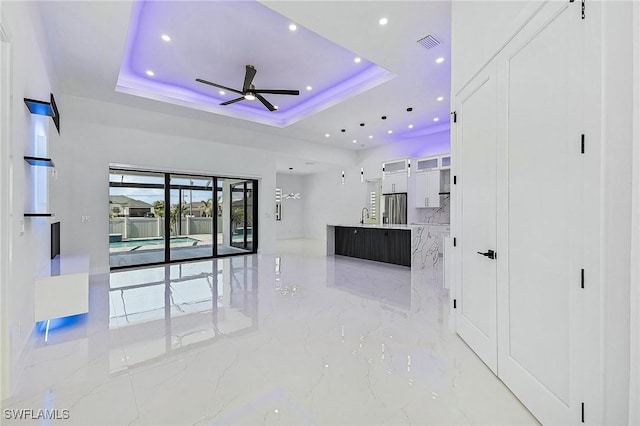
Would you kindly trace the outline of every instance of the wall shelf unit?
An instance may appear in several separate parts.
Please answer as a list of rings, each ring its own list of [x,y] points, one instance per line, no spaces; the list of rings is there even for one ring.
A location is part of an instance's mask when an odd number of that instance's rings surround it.
[[[37,133],[33,135],[33,140],[29,151],[36,155],[29,155],[23,157],[26,163],[36,168],[31,170],[27,178],[31,180],[32,192],[32,196],[27,209],[29,211],[24,213],[24,218],[49,217],[55,216],[49,212],[50,208],[48,199],[49,185],[49,172],[42,171],[41,167],[53,168],[55,165],[51,158],[47,157],[49,128],[47,125],[44,130],[44,134]],[[49,101],[36,100],[28,98],[24,98],[25,104],[31,114],[40,116],[51,117],[59,135],[60,133],[60,117],[54,96],[51,92]]]
[[[31,99],[29,98],[24,98],[24,101],[27,107],[32,114],[47,116],[51,116],[59,135],[60,131],[60,118],[58,109],[53,94],[51,93],[49,102]]]
[[[29,164],[33,166],[54,167],[55,167],[54,163],[53,162],[50,158],[40,157],[28,156],[24,156],[24,160]]]

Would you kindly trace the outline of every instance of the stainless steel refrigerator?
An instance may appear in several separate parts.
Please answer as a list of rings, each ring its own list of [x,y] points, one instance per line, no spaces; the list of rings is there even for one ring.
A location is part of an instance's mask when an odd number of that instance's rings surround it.
[[[384,207],[382,219],[384,224],[407,224],[407,193],[397,193],[395,194],[389,194],[383,195],[384,202],[383,203]]]

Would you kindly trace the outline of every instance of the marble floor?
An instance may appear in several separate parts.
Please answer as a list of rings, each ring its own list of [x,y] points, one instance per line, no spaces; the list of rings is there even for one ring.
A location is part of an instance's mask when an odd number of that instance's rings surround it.
[[[341,257],[324,257],[312,242],[282,242],[276,255],[251,255],[117,272],[90,278],[90,313],[60,327],[53,323],[48,334],[36,329],[24,354],[26,367],[12,398],[2,401],[3,415],[2,424],[153,425],[224,424],[424,425],[475,424],[499,425],[536,424],[536,420],[460,339],[448,329],[448,293],[413,275],[409,268]],[[47,410],[67,419],[55,420],[7,418],[28,409]]]

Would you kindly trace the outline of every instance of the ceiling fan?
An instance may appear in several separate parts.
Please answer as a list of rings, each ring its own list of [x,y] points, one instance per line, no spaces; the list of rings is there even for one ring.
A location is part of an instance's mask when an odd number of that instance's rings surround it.
[[[206,84],[239,94],[242,96],[222,103],[219,105],[227,105],[244,100],[254,100],[257,98],[265,107],[271,111],[275,111],[277,108],[275,107],[260,94],[299,95],[299,90],[267,89],[256,89],[252,82],[257,70],[253,65],[246,65],[246,69],[242,91],[223,86],[209,81],[198,78],[195,81]]]

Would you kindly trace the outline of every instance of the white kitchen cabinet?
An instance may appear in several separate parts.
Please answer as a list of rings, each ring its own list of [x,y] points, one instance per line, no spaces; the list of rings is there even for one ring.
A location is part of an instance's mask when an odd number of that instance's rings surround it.
[[[89,312],[89,255],[60,255],[48,263],[35,278],[34,289],[34,318],[36,322]]]
[[[382,182],[382,194],[399,193],[404,193],[408,192],[408,175],[406,171],[390,173],[385,173]]]
[[[415,195],[414,199],[416,208],[433,208],[440,207],[440,172],[437,168],[436,170],[424,171],[416,173],[416,180]]]
[[[440,162],[439,157],[435,156],[436,157],[429,157],[416,160],[416,171],[418,172],[432,170],[436,170],[440,168]]]
[[[450,169],[451,165],[451,158],[450,154],[448,154],[440,156],[439,161],[439,165],[440,169]]]
[[[399,160],[388,161],[383,164],[383,174],[391,174],[396,173],[407,172],[408,164],[408,159],[403,159]]]
[[[382,192],[383,194],[398,193],[404,193],[408,192],[408,171],[409,163],[408,159],[404,159],[400,160],[396,160],[383,163],[383,169]]]

